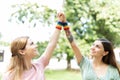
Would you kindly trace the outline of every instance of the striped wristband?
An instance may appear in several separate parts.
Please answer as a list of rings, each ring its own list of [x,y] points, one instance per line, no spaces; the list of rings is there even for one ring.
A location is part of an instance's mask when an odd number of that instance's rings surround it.
[[[61,30],[62,28],[63,27],[57,24],[56,26],[56,30],[57,29]]]
[[[64,23],[63,24],[63,29],[65,30],[69,30],[69,27],[67,22],[66,22]]]
[[[64,30],[69,30],[69,26],[64,26],[64,28],[63,26]]]
[[[58,21],[56,27],[57,29],[61,30],[63,25],[62,26],[62,22]]]

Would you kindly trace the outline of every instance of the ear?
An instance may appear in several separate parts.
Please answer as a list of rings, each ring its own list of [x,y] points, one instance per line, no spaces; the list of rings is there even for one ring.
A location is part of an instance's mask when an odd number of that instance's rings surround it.
[[[18,51],[21,55],[25,55],[24,50],[20,50]]]
[[[106,51],[105,52],[103,55],[104,56],[108,54],[110,52]]]

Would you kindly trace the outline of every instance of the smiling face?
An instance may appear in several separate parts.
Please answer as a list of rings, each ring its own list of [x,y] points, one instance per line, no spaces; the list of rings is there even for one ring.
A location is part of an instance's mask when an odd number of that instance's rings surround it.
[[[94,57],[102,57],[106,55],[107,55],[107,53],[104,49],[103,45],[102,45],[101,41],[97,41],[99,40],[95,41],[91,47],[90,52],[91,56]]]
[[[36,45],[31,41],[32,40],[28,38],[30,37],[25,37],[27,36],[23,37],[19,37],[14,40],[13,41],[11,44],[11,49],[12,57],[18,56],[19,59],[20,57],[20,59],[24,57],[25,57],[26,60],[26,58],[30,59],[34,58],[37,54],[38,56],[38,52],[37,45]]]

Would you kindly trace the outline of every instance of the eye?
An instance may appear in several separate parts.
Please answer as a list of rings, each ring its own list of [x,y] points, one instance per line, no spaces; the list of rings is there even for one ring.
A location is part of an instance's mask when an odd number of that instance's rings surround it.
[[[95,46],[98,48],[100,48],[100,46],[98,45]]]
[[[96,44],[93,43],[92,46],[99,48],[100,48],[100,46]]]
[[[33,45],[35,43],[31,42],[30,45]]]

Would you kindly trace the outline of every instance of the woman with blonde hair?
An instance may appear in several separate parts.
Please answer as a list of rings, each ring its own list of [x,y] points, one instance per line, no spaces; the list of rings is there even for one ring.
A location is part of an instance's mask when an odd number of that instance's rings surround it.
[[[47,66],[49,62],[53,52],[55,48],[61,31],[61,27],[59,23],[57,23],[54,33],[53,33],[49,42],[44,52],[40,58],[38,59],[36,63],[32,63],[32,59],[36,56],[38,55],[37,45],[33,43],[31,39],[28,37],[22,36],[24,37],[19,37],[12,41],[11,46],[11,51],[12,55],[10,63],[8,69],[3,78],[3,80],[45,80],[44,71],[45,67]],[[58,21],[61,22],[62,20],[61,15],[62,17],[61,13],[58,13]]]

